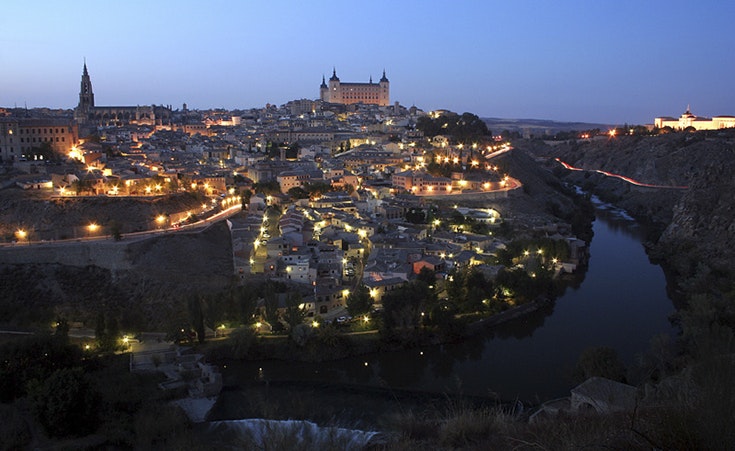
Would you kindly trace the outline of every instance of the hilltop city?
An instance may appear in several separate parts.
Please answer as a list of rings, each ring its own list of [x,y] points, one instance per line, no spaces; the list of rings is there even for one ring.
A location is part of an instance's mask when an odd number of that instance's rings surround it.
[[[416,449],[440,437],[446,449],[471,447],[497,436],[493,418],[506,425],[525,424],[515,432],[529,440],[554,435],[536,427],[593,414],[616,420],[606,427],[629,435],[609,434],[613,448],[642,443],[623,414],[648,415],[656,420],[662,399],[672,407],[690,390],[689,367],[702,355],[725,353],[717,346],[732,342],[731,271],[735,246],[725,245],[732,239],[731,174],[735,116],[697,117],[689,106],[678,118],[663,116],[646,125],[609,126],[579,123],[561,129],[549,121],[494,120],[443,109],[427,111],[392,100],[388,70],[365,82],[342,82],[335,67],[314,82],[314,96],[259,108],[199,110],[169,105],[101,106],[96,102],[92,72],[84,61],[75,109],[0,108],[0,339],[0,390],[0,418],[19,418],[0,427],[0,439],[12,437],[11,448],[54,446],[71,436],[65,447],[194,447],[209,440],[190,423],[249,416],[292,418],[293,409],[310,410],[302,417],[343,425],[361,407],[327,410],[325,398],[336,403],[388,396],[378,426],[404,404],[435,408],[431,394],[397,390],[385,376],[392,368],[373,369],[367,358],[334,386],[301,385],[300,373],[274,384],[260,362],[248,372],[237,365],[267,361],[320,362],[419,349],[418,375],[429,367],[433,377],[453,378],[453,360],[478,360],[484,345],[454,348],[432,361],[424,358],[424,348],[477,341],[489,330],[516,325],[500,334],[521,339],[533,335],[569,287],[578,289],[588,271],[594,220],[602,209],[633,228],[646,224],[646,251],[666,265],[671,291],[701,307],[675,313],[683,336],[674,344],[662,338],[650,360],[640,359],[636,386],[614,349],[602,346],[583,352],[574,370],[580,383],[567,399],[538,400],[532,413],[519,401],[503,404],[496,393],[448,408],[450,420],[420,420],[409,410],[401,428],[417,422],[418,437],[404,430],[405,449]],[[397,441],[370,432],[362,445],[389,450]],[[310,392],[318,407],[294,403],[290,392]],[[665,435],[667,427],[650,427],[663,443],[690,444]],[[290,400],[282,405],[272,401],[277,389]],[[333,377],[309,366],[316,380]],[[511,446],[513,433],[503,434],[501,443]],[[355,438],[366,431],[342,431]]]
[[[463,200],[504,197],[523,186],[491,161],[512,147],[499,136],[489,136],[487,128],[475,115],[437,111],[427,112],[389,102],[390,83],[384,70],[378,83],[342,83],[334,69],[328,82],[322,79],[319,100],[296,99],[281,106],[267,105],[263,109],[191,111],[186,104],[175,110],[170,106],[96,106],[91,74],[84,63],[78,104],[71,119],[67,111],[8,112],[1,119],[3,160],[22,173],[11,180],[20,187],[59,198],[105,196],[109,198],[156,197],[187,191],[201,192],[208,198],[201,209],[174,211],[152,218],[148,230],[174,230],[232,206],[231,216],[242,206],[249,214],[231,218],[235,269],[237,275],[263,274],[313,286],[316,300],[309,304],[309,317],[345,305],[343,282],[353,279],[357,270],[378,305],[382,294],[410,280],[424,267],[447,274],[456,264],[478,264],[503,243],[493,238],[492,230],[501,226],[503,219],[496,209],[464,207]],[[131,231],[123,224],[113,231],[110,225],[91,221],[66,230],[24,223],[5,231],[9,239],[28,243],[69,238],[103,236]],[[457,212],[474,224],[473,228],[435,218],[425,227],[428,199],[445,199],[455,204]],[[428,124],[451,121],[464,123],[462,130],[425,138],[419,126],[422,120]],[[278,206],[283,215],[268,222],[268,206]],[[64,164],[47,165],[54,152],[64,157]]]
[[[5,184],[48,199],[163,199],[187,193],[199,196],[196,201],[165,208],[144,220],[105,220],[87,215],[74,224],[62,219],[5,217],[1,231],[5,242],[26,245],[140,235],[196,229],[227,218],[232,242],[232,275],[245,284],[253,275],[303,286],[301,308],[306,317],[327,320],[347,317],[348,297],[360,286],[369,292],[371,307],[380,309],[383,296],[429,271],[439,279],[435,294],[444,299],[449,295],[443,282],[454,272],[470,267],[492,281],[511,263],[520,277],[536,277],[539,267],[553,277],[574,271],[584,258],[586,244],[577,225],[556,216],[535,211],[519,221],[517,207],[504,199],[532,191],[497,158],[513,149],[508,138],[521,135],[516,131],[493,135],[485,122],[473,114],[439,110],[426,112],[390,101],[390,82],[384,69],[378,82],[342,82],[334,67],[330,78],[322,77],[318,100],[300,99],[278,106],[231,111],[174,109],[170,105],[100,106],[96,104],[91,75],[85,61],[75,110],[5,109],[0,120],[0,155],[7,171]],[[607,139],[618,134],[650,134],[652,130],[721,129],[735,125],[733,116],[698,118],[688,110],[678,119],[661,117],[652,125],[588,131],[573,137],[583,140]],[[509,287],[524,283],[515,279],[481,300],[498,311],[518,303],[521,296]],[[541,237],[554,244],[528,243],[525,249],[508,250],[509,243]],[[69,256],[66,264],[80,264]]]

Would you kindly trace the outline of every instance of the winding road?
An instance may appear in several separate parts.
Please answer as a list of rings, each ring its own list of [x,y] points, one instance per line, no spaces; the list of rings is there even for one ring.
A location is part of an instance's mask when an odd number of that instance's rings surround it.
[[[602,174],[609,177],[617,178],[633,185],[650,188],[675,189],[688,189],[688,186],[662,185],[644,183],[622,175],[609,172],[597,169],[584,169],[575,167],[555,157],[555,161],[559,162],[563,167],[569,170],[576,171],[594,172]]]

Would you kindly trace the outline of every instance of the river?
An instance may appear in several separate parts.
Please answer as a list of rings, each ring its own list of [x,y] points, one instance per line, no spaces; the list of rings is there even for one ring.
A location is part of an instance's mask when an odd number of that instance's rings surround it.
[[[667,318],[675,310],[667,294],[663,270],[650,262],[642,245],[646,232],[623,213],[600,205],[593,225],[594,237],[591,243],[589,263],[581,283],[571,286],[551,305],[530,315],[507,323],[460,343],[310,364],[274,361],[236,364],[224,372],[226,384],[258,380],[297,380],[435,392],[479,396],[493,396],[503,400],[521,399],[525,402],[536,403],[568,395],[573,386],[572,371],[581,352],[590,346],[607,346],[615,349],[627,366],[634,365],[638,354],[646,351],[651,338],[658,334],[675,335],[675,330]]]

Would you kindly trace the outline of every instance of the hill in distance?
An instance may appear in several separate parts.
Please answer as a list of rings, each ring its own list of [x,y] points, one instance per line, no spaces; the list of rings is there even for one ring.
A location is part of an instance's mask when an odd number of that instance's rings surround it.
[[[594,123],[576,122],[560,122],[551,120],[537,119],[517,119],[495,118],[482,118],[490,130],[497,134],[507,130],[511,132],[518,132],[523,136],[538,135],[553,135],[559,132],[591,130],[597,128],[601,130],[607,130],[615,127],[615,125]]]

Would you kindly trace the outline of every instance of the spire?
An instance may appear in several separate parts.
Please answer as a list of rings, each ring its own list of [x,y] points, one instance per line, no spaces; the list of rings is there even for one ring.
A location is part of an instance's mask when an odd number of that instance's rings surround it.
[[[385,73],[385,69],[383,69],[382,78],[381,77],[380,82],[388,82],[388,80]]]
[[[339,79],[336,74],[336,67],[333,67],[333,74],[331,78],[330,77],[330,81],[339,81]]]
[[[322,88],[327,88],[327,86],[325,82],[325,77],[323,74],[322,78],[322,82],[320,86]]]
[[[369,84],[372,84],[373,83],[371,74],[369,78]]]
[[[83,58],[84,62],[83,69],[83,74],[84,76],[88,76],[88,73],[86,63],[86,57]]]

